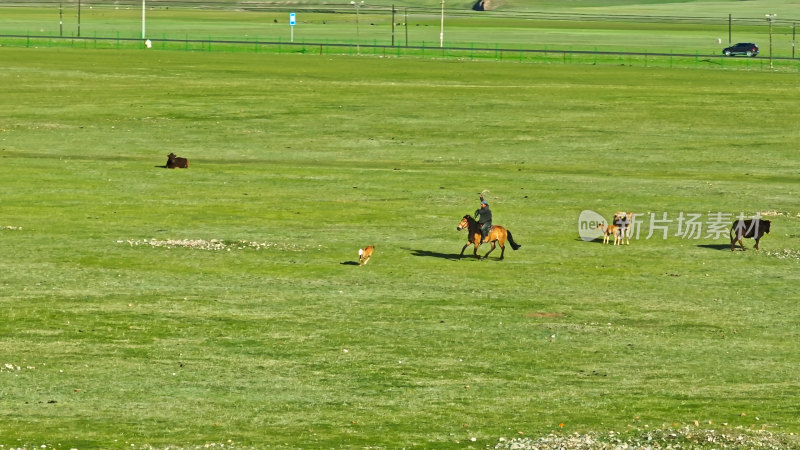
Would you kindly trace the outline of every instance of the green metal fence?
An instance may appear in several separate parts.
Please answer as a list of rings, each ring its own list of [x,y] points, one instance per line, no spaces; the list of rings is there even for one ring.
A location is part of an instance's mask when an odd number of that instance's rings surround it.
[[[184,37],[160,37],[146,40],[116,36],[68,37],[32,35],[0,35],[0,47],[24,47],[123,50],[252,53],[282,53],[410,58],[472,60],[487,60],[526,63],[545,64],[610,65],[637,67],[800,72],[800,60],[788,58],[749,57],[726,57],[719,55],[635,52],[614,52],[572,48],[564,49],[524,49],[502,48],[498,46],[474,45],[460,47],[431,45],[405,46],[382,45],[378,43],[351,42],[347,43],[313,42],[263,41],[256,37],[242,40],[223,40],[212,38],[203,39]]]

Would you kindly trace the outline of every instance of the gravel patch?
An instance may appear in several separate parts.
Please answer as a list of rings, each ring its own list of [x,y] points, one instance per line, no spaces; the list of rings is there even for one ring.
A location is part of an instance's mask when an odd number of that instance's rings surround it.
[[[764,250],[763,253],[766,256],[784,260],[791,260],[800,261],[800,250],[790,249],[783,249],[781,250]]]
[[[611,431],[604,433],[591,432],[583,434],[577,433],[566,435],[555,433],[536,438],[500,438],[494,449],[529,450],[617,450],[642,449],[781,449],[800,448],[800,439],[794,434],[782,434],[766,431],[747,430],[738,428],[729,430],[710,430],[688,427],[683,428],[655,430],[637,430],[622,434]]]
[[[145,246],[167,248],[188,248],[200,250],[215,251],[225,251],[251,249],[258,250],[266,250],[271,249],[289,251],[302,251],[303,249],[290,243],[280,242],[258,242],[242,240],[231,241],[216,239],[207,240],[203,239],[150,239],[136,240],[130,239],[115,241],[119,244],[128,244],[132,247]]]

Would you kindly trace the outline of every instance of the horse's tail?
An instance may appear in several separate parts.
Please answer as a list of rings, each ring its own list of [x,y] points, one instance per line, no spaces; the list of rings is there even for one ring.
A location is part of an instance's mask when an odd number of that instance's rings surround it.
[[[506,230],[507,231],[507,235],[508,241],[513,250],[518,250],[521,246],[521,245],[515,242],[510,231]]]

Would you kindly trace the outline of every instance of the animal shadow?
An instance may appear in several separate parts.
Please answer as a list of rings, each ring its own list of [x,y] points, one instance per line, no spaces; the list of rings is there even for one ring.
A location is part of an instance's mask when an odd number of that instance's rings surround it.
[[[411,249],[405,249],[410,251],[414,256],[425,257],[431,257],[443,259],[455,260],[459,260],[459,253],[443,253],[425,250]]]
[[[730,251],[730,244],[699,244],[701,245],[697,245],[697,247],[702,248],[721,251],[722,250],[726,250]]]
[[[358,261],[346,261],[339,264],[342,265],[353,265],[358,266],[360,265]]]
[[[579,237],[574,239],[576,242],[581,242],[593,244],[603,244],[603,242],[602,235],[600,238],[596,238],[590,241],[587,241],[582,238]]]

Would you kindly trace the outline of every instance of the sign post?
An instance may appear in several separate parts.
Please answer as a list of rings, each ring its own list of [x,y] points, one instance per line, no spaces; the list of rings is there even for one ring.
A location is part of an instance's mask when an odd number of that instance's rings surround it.
[[[293,41],[293,31],[294,27],[296,24],[296,14],[293,12],[291,12],[289,17],[290,31],[291,29],[290,39],[292,43]]]

